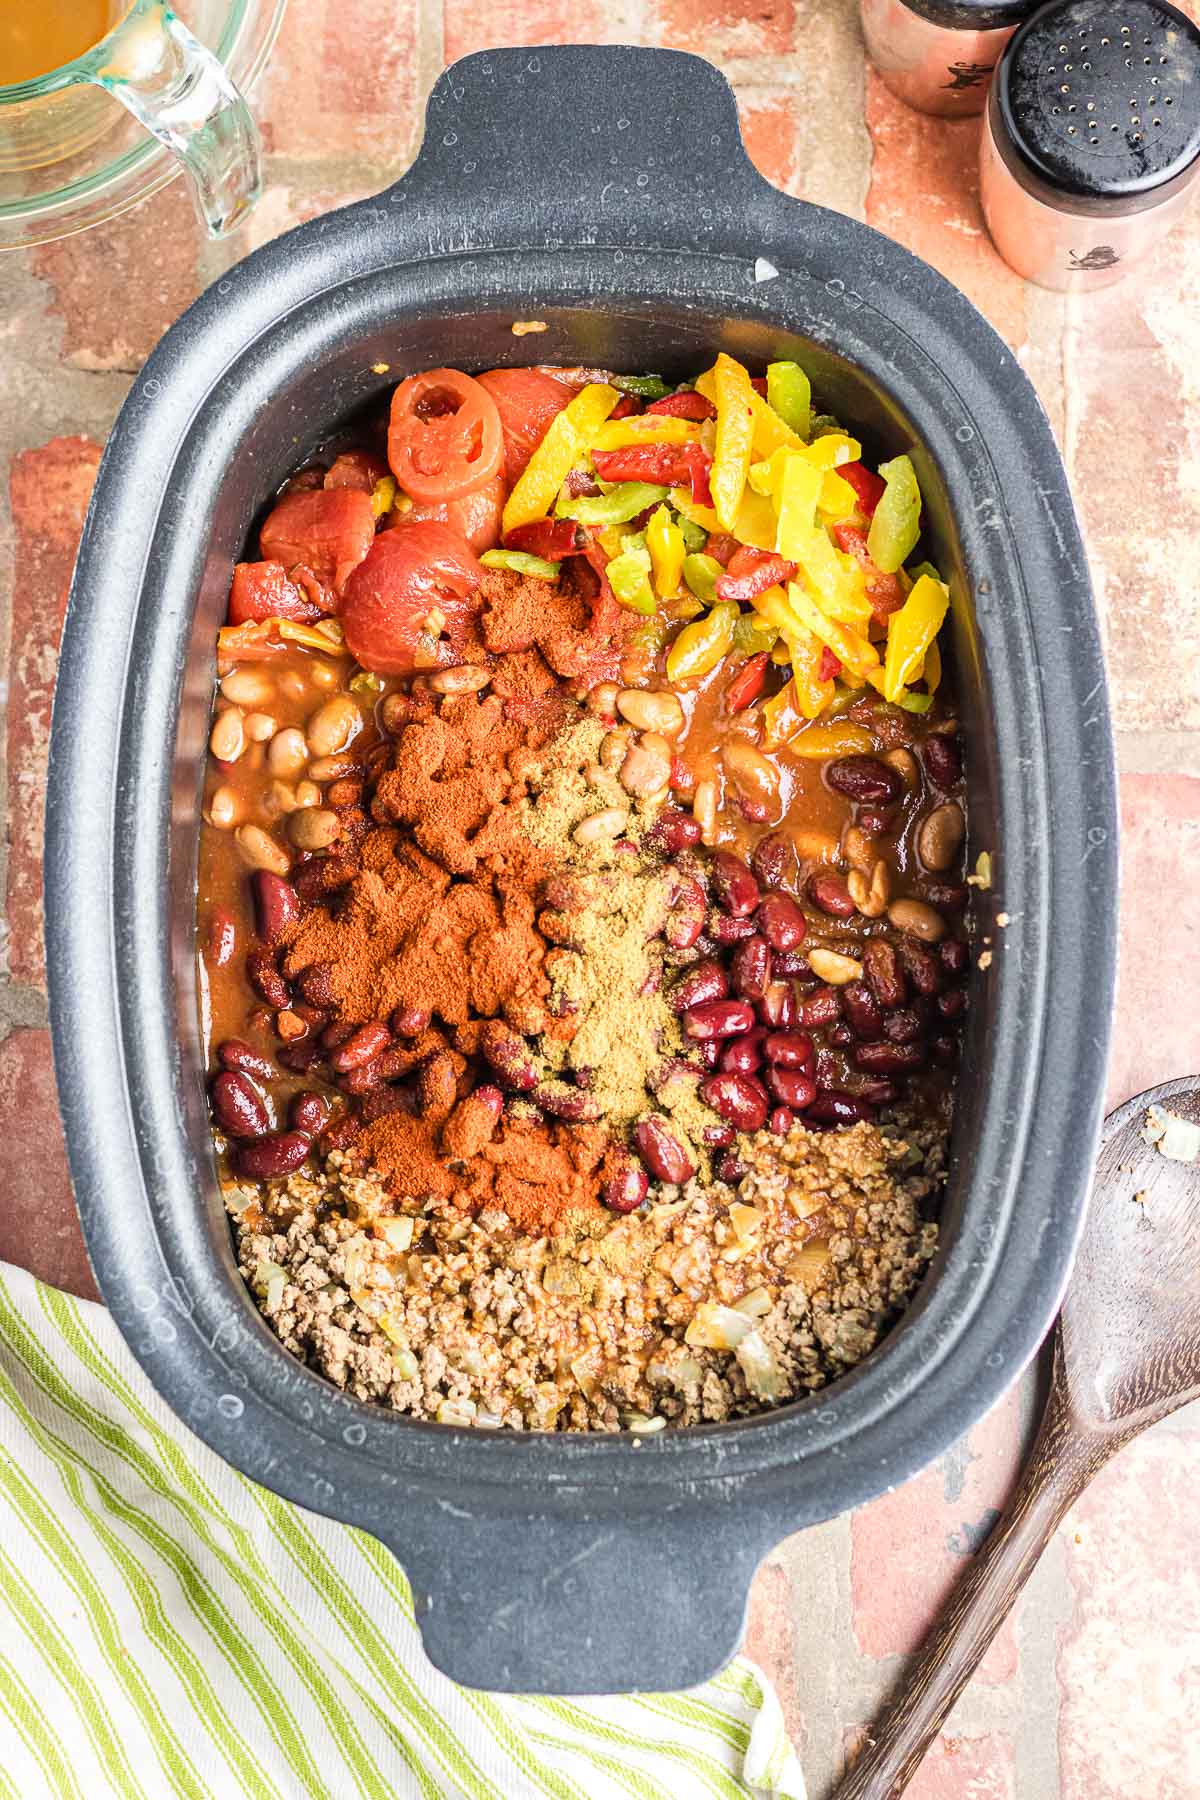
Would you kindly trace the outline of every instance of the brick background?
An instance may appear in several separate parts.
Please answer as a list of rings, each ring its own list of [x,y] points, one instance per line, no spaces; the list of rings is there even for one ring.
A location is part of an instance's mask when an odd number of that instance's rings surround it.
[[[268,154],[265,199],[241,235],[227,246],[203,241],[179,183],[113,226],[0,261],[0,474],[0,662],[8,703],[0,793],[7,807],[0,887],[5,903],[0,982],[0,1256],[23,1260],[53,1282],[90,1292],[59,1132],[49,1054],[39,916],[42,784],[57,639],[70,564],[101,442],[130,380],[162,330],[233,259],[303,219],[381,188],[409,162],[421,137],[423,97],[445,60],[500,43],[631,41],[695,50],[720,62],[737,91],[748,150],[762,173],[790,192],[858,215],[930,260],[982,307],[1037,383],[1079,498],[1107,634],[1121,769],[1125,873],[1121,983],[1109,1100],[1200,1065],[1200,611],[1194,553],[1200,534],[1200,188],[1185,223],[1138,273],[1105,294],[1072,301],[1027,289],[993,254],[979,219],[972,124],[943,125],[907,112],[865,68],[853,0],[516,0],[501,11],[475,0],[294,0],[258,102]],[[1200,1430],[1185,1415],[1140,1442],[1103,1476],[1068,1521],[909,1794],[919,1800],[1191,1800],[1200,1794],[1200,1559],[1195,1518]],[[746,1646],[773,1675],[816,1796],[823,1794],[1006,1496],[1035,1415],[1035,1373],[967,1439],[903,1490],[782,1544],[756,1580]]]

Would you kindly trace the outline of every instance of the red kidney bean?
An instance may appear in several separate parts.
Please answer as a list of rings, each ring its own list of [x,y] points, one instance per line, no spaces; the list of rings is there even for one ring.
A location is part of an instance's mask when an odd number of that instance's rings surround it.
[[[328,1100],[320,1094],[310,1091],[303,1091],[293,1097],[289,1111],[289,1122],[292,1129],[314,1137],[321,1133],[329,1119],[331,1109]]]
[[[255,949],[247,955],[245,968],[248,980],[269,1006],[278,1011],[287,1008],[291,999],[291,991],[289,985],[280,972],[270,952],[263,949]]]
[[[481,1054],[500,1077],[505,1086],[519,1092],[528,1092],[536,1086],[538,1078],[528,1045],[525,1040],[497,1019],[486,1021],[480,1033],[479,1046]]]
[[[831,1025],[837,1021],[841,1013],[841,1000],[838,990],[830,986],[821,986],[798,1001],[795,1012],[795,1024],[809,1030]]]
[[[819,1089],[833,1087],[843,1077],[839,1060],[827,1046],[817,1047],[814,1075]]]
[[[255,1142],[241,1145],[234,1158],[236,1172],[253,1180],[267,1180],[280,1178],[297,1170],[308,1157],[311,1147],[311,1139],[295,1130],[258,1138]]]
[[[291,1011],[307,1028],[308,1033],[315,1034],[321,1031],[329,1021],[329,1010],[312,1006],[302,1001],[293,1001]]]
[[[734,951],[730,963],[730,978],[735,992],[746,1000],[756,1002],[762,998],[771,976],[771,951],[765,939],[756,935],[741,942]]]
[[[962,974],[966,970],[968,961],[968,947],[964,940],[946,937],[936,947],[936,953],[944,968],[952,975]]]
[[[883,1016],[881,1036],[890,1042],[900,1044],[917,1043],[925,1034],[928,1027],[927,1002],[919,1001],[912,1005],[889,1012]]]
[[[728,993],[728,984],[724,970],[720,964],[712,960],[704,960],[693,966],[670,991],[669,1000],[674,1011],[681,1014],[693,1007],[725,998]]]
[[[701,1043],[698,1047],[701,1061],[704,1066],[712,1070],[719,1066],[723,1040],[714,1038]]]
[[[366,1109],[364,1105],[363,1120],[354,1111],[347,1111],[334,1120],[322,1133],[319,1142],[319,1147],[322,1153],[346,1148],[356,1137],[365,1118]],[[390,1098],[397,1092],[389,1089],[380,1091]]]
[[[674,855],[683,849],[693,847],[701,841],[701,827],[691,814],[672,808],[667,808],[660,813],[647,837],[653,847],[668,855]]]
[[[772,808],[764,801],[752,798],[744,793],[739,792],[736,796],[736,803],[739,813],[747,822],[757,824],[765,823],[770,817]]]
[[[962,775],[962,756],[957,737],[946,733],[931,733],[920,746],[920,754],[927,774],[932,783],[943,791],[948,791],[956,785]]]
[[[275,945],[289,926],[295,923],[302,913],[299,897],[291,882],[272,872],[259,869],[252,874],[251,882],[258,934],[269,947]]]
[[[814,1062],[814,1046],[811,1037],[802,1032],[782,1032],[767,1034],[763,1041],[763,1052],[768,1062],[775,1066],[791,1069],[809,1068]]]
[[[782,1105],[778,1105],[772,1109],[769,1120],[769,1129],[774,1135],[785,1136],[789,1132],[796,1117],[790,1109]]]
[[[663,928],[663,934],[668,944],[675,949],[684,949],[693,947],[704,929],[707,910],[706,899],[701,885],[689,877],[680,877],[677,881]]]
[[[794,990],[790,982],[773,981],[768,984],[758,1005],[759,1015],[765,1024],[777,1030],[789,1031],[798,1021],[798,1008]]]
[[[956,1061],[958,1053],[958,1044],[953,1036],[943,1035],[932,1040],[930,1048],[934,1061],[943,1066],[951,1065]]]
[[[717,851],[712,860],[712,878],[715,895],[720,906],[733,917],[746,917],[753,913],[759,904],[760,894],[758,884],[745,863],[731,852]]]
[[[259,1053],[243,1040],[230,1038],[218,1045],[216,1053],[218,1061],[224,1069],[238,1071],[268,1082],[274,1080],[277,1072],[272,1062],[265,1056]]]
[[[756,927],[751,917],[733,917],[727,914],[714,912],[709,914],[708,923],[708,930],[717,945],[726,945],[742,941],[756,934]]]
[[[814,979],[806,957],[797,949],[775,950],[772,955],[771,972],[774,979]]]
[[[406,1039],[418,1037],[429,1028],[432,1016],[429,1009],[413,1005],[401,1004],[394,1009],[390,1019],[390,1027],[394,1035]]]
[[[710,884],[711,872],[706,853],[701,854],[694,850],[686,848],[675,856],[672,867],[675,874],[695,882],[707,896]]]
[[[903,790],[902,778],[894,769],[877,758],[867,755],[853,755],[832,762],[825,767],[825,779],[833,790],[858,803],[891,805],[899,798]]]
[[[806,892],[811,903],[826,914],[845,919],[853,917],[857,909],[844,878],[828,871],[811,875],[806,885]]]
[[[963,912],[969,901],[969,891],[965,884],[936,881],[925,877],[918,884],[919,895],[931,905],[940,910],[951,912]]]
[[[213,1079],[210,1089],[212,1109],[218,1125],[228,1137],[240,1139],[257,1139],[270,1130],[271,1122],[266,1105],[258,1091],[244,1073],[224,1070]]]
[[[687,1036],[698,1041],[734,1036],[751,1029],[756,1022],[753,1009],[748,1003],[734,1000],[718,1000],[689,1009],[684,1015],[684,1026]]]
[[[321,1046],[326,1051],[331,1051],[338,1048],[352,1036],[356,1028],[351,1024],[335,1021],[325,1028],[321,1035]]]
[[[762,1045],[767,1034],[765,1027],[755,1026],[751,1030],[725,1042],[722,1046],[719,1067],[724,1070],[737,1073],[752,1074],[759,1066],[762,1059]]]
[[[390,1030],[380,1021],[371,1021],[357,1028],[352,1034],[333,1054],[330,1059],[332,1067],[340,1073],[347,1073],[360,1068],[372,1061],[387,1047],[391,1040]]]
[[[385,1078],[381,1057],[376,1057],[338,1076],[337,1083],[342,1092],[352,1095],[366,1094],[383,1085]]]
[[[602,1188],[601,1197],[603,1204],[616,1213],[627,1214],[635,1212],[643,1203],[648,1192],[649,1183],[645,1169],[631,1156],[622,1155],[617,1166],[617,1172],[608,1179]]]
[[[856,1068],[864,1072],[886,1076],[912,1071],[923,1066],[926,1059],[926,1052],[923,1045],[912,1043],[882,1042],[857,1046],[851,1055]]]
[[[333,983],[333,966],[328,963],[314,963],[304,968],[296,978],[296,983],[305,1001],[312,1006],[326,1008],[334,1004],[336,998]]]
[[[664,1118],[658,1115],[651,1115],[637,1123],[634,1132],[635,1141],[639,1152],[650,1173],[664,1183],[683,1184],[695,1173],[695,1165]]]
[[[735,1141],[736,1133],[732,1124],[723,1122],[719,1124],[704,1127],[701,1134],[702,1141],[707,1148],[718,1149],[728,1148]]]
[[[215,907],[208,918],[207,959],[213,967],[225,967],[237,953],[237,926],[233,915],[224,908]]]
[[[767,894],[758,908],[757,919],[760,932],[775,951],[786,952],[795,950],[804,940],[807,928],[803,912],[791,897],[781,892]]]
[[[716,1166],[716,1173],[719,1179],[732,1185],[740,1181],[747,1171],[746,1164],[733,1152],[728,1152],[719,1161]]]
[[[887,812],[877,807],[861,807],[858,812],[856,821],[860,829],[865,833],[874,835],[885,832],[889,824]]]
[[[937,996],[936,1003],[938,1012],[946,1019],[957,1019],[964,1013],[967,1003],[967,995],[963,988],[955,988],[943,992]]]
[[[830,1044],[839,1048],[845,1048],[853,1043],[855,1034],[849,1024],[843,1021],[829,1028],[828,1039]]]
[[[324,1052],[320,1044],[310,1039],[306,1039],[287,1045],[278,1052],[278,1060],[281,1066],[291,1072],[300,1073],[307,1073],[323,1060]]]
[[[854,1033],[860,1038],[868,1041],[879,1038],[882,1027],[882,1016],[878,1003],[865,981],[855,981],[845,985],[842,990],[842,1004],[847,1019]]]
[[[865,982],[881,1007],[892,1008],[901,1004],[906,996],[906,983],[894,946],[880,939],[871,939],[863,946],[862,957]]]
[[[941,989],[942,979],[939,961],[931,951],[923,946],[906,940],[899,943],[896,948],[900,962],[909,981],[918,994],[927,997],[936,994]]]
[[[699,1091],[702,1100],[739,1131],[755,1131],[766,1123],[770,1104],[768,1095],[761,1082],[754,1076],[725,1071],[711,1076],[701,1083]]]
[[[898,1099],[900,1090],[896,1083],[883,1079],[864,1082],[858,1089],[859,1096],[874,1106],[882,1106],[894,1103]]]
[[[530,1092],[530,1099],[545,1112],[571,1123],[591,1122],[599,1117],[600,1109],[595,1098],[583,1090],[560,1081],[539,1081]]]
[[[751,854],[750,865],[753,875],[764,889],[775,889],[780,886],[787,868],[790,851],[788,840],[781,833],[770,833],[758,841]]]
[[[768,1086],[777,1100],[795,1111],[804,1111],[810,1106],[817,1093],[817,1084],[812,1075],[804,1070],[784,1068],[775,1064],[767,1069],[765,1078]]]
[[[874,1107],[864,1098],[839,1089],[825,1088],[819,1091],[808,1110],[807,1120],[824,1124],[849,1124],[864,1120],[871,1121],[874,1117]]]
[[[454,1058],[448,1050],[437,1050],[418,1066],[415,1078],[417,1105],[422,1116],[438,1120],[447,1118],[459,1097]]]

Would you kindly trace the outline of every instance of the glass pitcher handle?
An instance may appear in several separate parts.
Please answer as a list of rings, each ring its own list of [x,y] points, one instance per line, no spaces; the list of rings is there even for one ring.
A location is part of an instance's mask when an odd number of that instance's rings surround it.
[[[88,78],[108,92],[179,159],[190,177],[200,214],[211,236],[220,237],[239,225],[261,193],[261,146],[258,130],[244,99],[219,60],[181,23],[164,0],[136,0],[134,7],[94,51]]]

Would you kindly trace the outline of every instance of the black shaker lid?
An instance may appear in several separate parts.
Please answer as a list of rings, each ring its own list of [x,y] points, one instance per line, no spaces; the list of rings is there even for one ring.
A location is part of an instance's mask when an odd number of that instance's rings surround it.
[[[1035,10],[1038,0],[903,0],[908,9],[933,24],[957,31],[983,31],[1017,26]]]
[[[1063,0],[1037,11],[1009,42],[996,75],[992,94],[1008,144],[1040,185],[1084,202],[1142,204],[1162,197],[1162,188],[1181,181],[1200,155],[1200,29],[1166,0],[1125,0],[1124,5],[1097,0]]]

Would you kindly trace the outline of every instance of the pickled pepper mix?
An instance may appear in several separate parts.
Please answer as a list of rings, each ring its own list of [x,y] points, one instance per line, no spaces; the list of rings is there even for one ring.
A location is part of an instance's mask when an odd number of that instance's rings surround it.
[[[818,411],[803,367],[781,360],[758,377],[723,352],[690,383],[580,369],[427,370],[399,384],[384,416],[332,440],[285,484],[233,576],[206,792],[199,918],[216,1138],[243,1273],[284,1344],[354,1393],[445,1424],[646,1431],[755,1411],[816,1389],[870,1352],[910,1298],[932,1254],[968,968],[962,756],[938,644],[949,590],[922,551],[922,497],[906,450],[873,466],[846,425]]]

